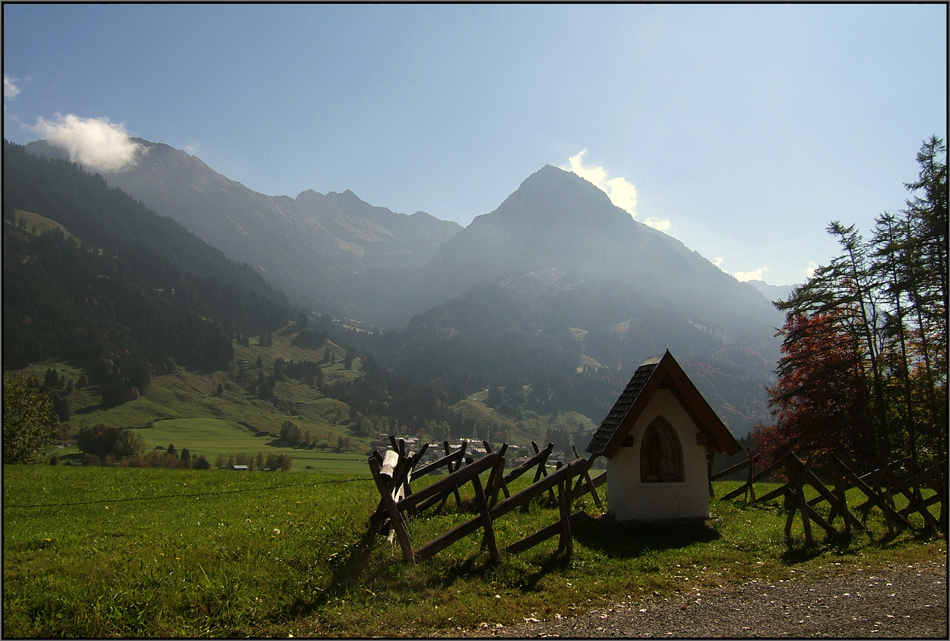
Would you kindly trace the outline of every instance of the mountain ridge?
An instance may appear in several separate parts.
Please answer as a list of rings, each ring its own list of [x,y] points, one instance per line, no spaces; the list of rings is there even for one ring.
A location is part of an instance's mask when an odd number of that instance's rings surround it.
[[[324,194],[304,189],[296,198],[259,195],[165,145],[146,152],[138,170],[105,177],[110,184],[124,182],[139,200],[177,204],[188,211],[171,212],[203,227],[212,244],[258,261],[252,264],[277,285],[309,306],[396,329],[379,349],[381,364],[421,384],[439,380],[459,395],[503,385],[511,375],[574,399],[570,386],[594,384],[576,379],[579,369],[599,362],[604,385],[617,386],[616,376],[645,358],[670,348],[719,411],[731,416],[741,432],[767,415],[764,387],[770,380],[779,351],[773,330],[782,324],[780,314],[754,286],[740,283],[678,240],[639,222],[612,203],[603,191],[571,172],[547,164],[529,176],[495,210],[476,217],[467,228],[420,213],[408,216],[366,203],[349,190]],[[590,394],[607,403],[612,392],[602,386]],[[492,352],[509,353],[499,360]]]
[[[351,192],[316,200],[306,189],[303,198],[264,195],[218,173],[196,157],[168,145],[137,138],[132,140],[142,148],[136,166],[118,172],[100,172],[109,185],[122,189],[159,214],[174,219],[207,242],[222,250],[230,259],[249,264],[281,288],[312,307],[337,310],[335,290],[345,290],[347,275],[373,269],[397,269],[416,266],[426,261],[436,246],[462,228],[459,224],[429,216],[396,214],[385,208],[368,205]],[[24,146],[29,153],[63,159],[67,154],[45,141],[37,141]],[[341,200],[349,203],[349,225],[343,225],[333,209]],[[314,200],[332,205],[328,211],[321,208]],[[310,204],[306,212],[300,211],[301,202]]]

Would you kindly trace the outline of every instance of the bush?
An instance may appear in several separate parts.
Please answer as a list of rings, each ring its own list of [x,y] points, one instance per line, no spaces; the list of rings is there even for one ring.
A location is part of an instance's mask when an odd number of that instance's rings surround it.
[[[42,391],[37,380],[23,376],[13,376],[5,372],[3,378],[3,464],[41,462],[55,434],[56,419],[53,413],[53,402],[49,395]]]
[[[117,459],[138,455],[144,445],[144,441],[140,435],[125,428],[118,428],[99,424],[93,427],[82,427],[77,438],[77,443],[81,451],[102,458],[109,456]]]

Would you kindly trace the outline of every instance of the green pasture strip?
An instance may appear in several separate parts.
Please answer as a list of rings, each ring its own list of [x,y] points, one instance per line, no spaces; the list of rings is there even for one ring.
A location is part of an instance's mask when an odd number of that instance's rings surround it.
[[[349,437],[351,453],[361,453],[368,448],[368,439],[352,435],[347,428],[349,408],[346,404],[323,396],[313,387],[289,380],[277,383],[278,396],[288,403],[290,413],[278,411],[271,402],[255,398],[241,388],[257,378],[257,367],[240,368],[236,364],[229,373],[225,371],[202,374],[182,370],[174,374],[154,375],[144,396],[111,408],[103,408],[97,388],[93,386],[76,389],[66,397],[70,412],[65,428],[73,437],[83,427],[90,427],[100,424],[125,428],[140,428],[169,419],[214,419],[236,425],[246,422],[258,429],[278,434],[284,421],[291,420],[310,433],[326,448],[337,448],[339,436]],[[83,370],[72,364],[59,361],[47,361],[33,364],[23,371],[43,382],[47,369],[52,368],[63,378],[76,382]],[[328,375],[352,378],[360,373],[355,370],[343,370],[341,365],[324,368]],[[286,352],[297,359],[316,358],[311,350]],[[253,348],[247,353],[272,350],[276,348]],[[270,372],[275,355],[264,372]],[[288,339],[282,337],[278,342],[289,344]],[[241,383],[233,379],[231,375],[241,377]],[[218,393],[219,383],[223,390]]]
[[[369,476],[369,469],[366,463],[366,458],[354,453],[342,454],[295,448],[272,446],[273,436],[258,437],[243,426],[218,419],[194,418],[190,419],[171,419],[158,422],[151,428],[136,431],[144,438],[146,451],[157,446],[166,447],[172,443],[178,451],[187,447],[194,457],[203,454],[214,465],[219,454],[225,457],[241,454],[255,455],[259,452],[278,455],[290,455],[293,459],[293,470],[299,471],[311,468],[316,471],[353,474]]]
[[[211,454],[224,453],[256,452],[262,450],[272,451],[267,445],[274,437],[257,437],[247,428],[224,420],[211,418],[183,418],[165,420],[154,423],[153,427],[135,431],[144,439],[146,451],[158,446],[166,447],[173,443],[178,451],[186,447],[195,455],[203,453],[214,463]]]
[[[18,209],[16,209],[14,213],[15,220],[18,222],[22,220],[27,231],[36,235],[42,235],[45,231],[56,230],[61,232],[68,238],[75,238],[62,224],[36,213]]]
[[[405,564],[398,545],[380,535],[367,544],[362,540],[380,496],[369,477],[340,474],[284,474],[38,465],[3,467],[3,635],[10,637],[282,637],[458,636],[483,624],[510,626],[530,617],[545,619],[581,613],[614,600],[632,601],[751,580],[819,580],[829,574],[894,563],[947,559],[945,540],[912,531],[888,538],[883,521],[873,511],[868,521],[870,533],[807,550],[784,541],[785,513],[776,505],[749,507],[741,501],[712,501],[713,518],[702,524],[642,525],[618,523],[597,513],[589,496],[580,502],[595,517],[574,531],[575,555],[570,559],[556,556],[557,537],[493,565],[481,547],[480,531],[461,540],[426,562]],[[476,515],[466,487],[460,512],[451,496],[444,507],[409,519],[410,536],[417,546]],[[495,534],[502,547],[558,520],[558,508],[534,504],[525,512],[515,510],[495,522]]]

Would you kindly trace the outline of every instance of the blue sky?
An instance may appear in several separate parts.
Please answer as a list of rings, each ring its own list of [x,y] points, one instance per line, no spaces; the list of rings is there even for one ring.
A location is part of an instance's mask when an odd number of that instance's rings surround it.
[[[838,251],[824,229],[832,219],[855,224],[868,235],[879,212],[900,210],[908,194],[902,185],[917,178],[915,154],[932,133],[947,139],[947,5],[263,5],[3,5],[4,137],[20,144],[48,137],[111,149],[126,134],[183,148],[228,177],[269,195],[352,190],[365,201],[406,214],[420,210],[467,225],[475,216],[492,211],[529,175],[547,164],[571,168],[600,185],[638,220],[662,229],[742,280],[754,274],[775,285],[802,282],[810,266],[827,263]]]

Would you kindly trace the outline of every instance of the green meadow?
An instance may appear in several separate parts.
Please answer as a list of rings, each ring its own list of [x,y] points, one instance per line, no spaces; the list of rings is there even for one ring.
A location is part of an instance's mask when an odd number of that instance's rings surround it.
[[[165,419],[150,427],[136,431],[143,437],[146,450],[173,445],[180,452],[184,447],[194,454],[203,454],[214,465],[219,454],[226,459],[230,456],[244,453],[253,455],[259,452],[289,455],[293,458],[293,470],[312,469],[331,473],[368,474],[367,458],[354,453],[342,454],[312,450],[273,446],[269,444],[274,437],[257,437],[245,427],[220,419],[206,418]]]
[[[713,518],[702,524],[641,526],[613,522],[584,497],[576,505],[595,517],[575,530],[573,558],[557,555],[557,537],[493,564],[482,549],[480,533],[467,536],[429,560],[411,565],[403,562],[399,545],[382,536],[363,540],[379,495],[368,473],[276,473],[107,467],[10,465],[3,468],[3,637],[282,637],[459,636],[466,630],[518,624],[526,617],[545,619],[583,612],[617,599],[634,600],[761,579],[820,580],[828,575],[886,564],[946,558],[946,540],[916,527],[891,537],[876,510],[868,518],[869,531],[841,541],[822,539],[814,548],[804,548],[801,522],[796,520],[790,543],[784,539],[785,512],[777,504],[750,507],[742,501],[712,501]],[[559,519],[557,507],[539,504],[504,515],[493,527],[501,548]],[[426,513],[410,520],[410,534],[416,546],[473,517],[470,484],[459,509],[451,498],[441,512]],[[726,482],[714,484],[718,497],[736,485]]]

